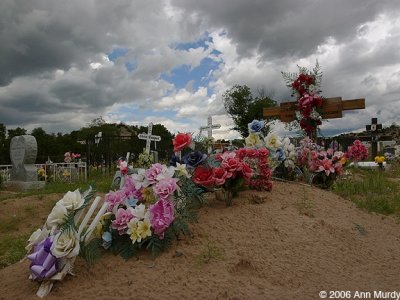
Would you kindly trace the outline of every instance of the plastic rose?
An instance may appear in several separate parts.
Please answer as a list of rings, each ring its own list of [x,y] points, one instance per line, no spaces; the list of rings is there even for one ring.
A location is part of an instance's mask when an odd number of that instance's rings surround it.
[[[194,168],[202,163],[207,159],[207,155],[202,153],[198,151],[192,151],[184,156],[183,159],[184,162],[188,168]]]
[[[77,188],[74,192],[68,191],[61,200],[58,201],[58,204],[62,205],[68,210],[74,210],[78,209],[84,204],[84,200],[81,195],[78,189]]]
[[[261,140],[259,135],[254,133],[250,133],[248,137],[245,138],[245,142],[247,147],[261,147],[263,144],[262,140]]]
[[[279,137],[275,134],[274,133],[269,133],[265,139],[266,147],[270,149],[275,150],[281,147],[282,146],[282,142],[281,142]]]
[[[260,134],[262,129],[263,129],[264,125],[264,121],[254,120],[252,122],[248,124],[248,127],[249,133]]]
[[[44,240],[48,237],[50,232],[45,228],[41,229],[40,228],[31,234],[31,235],[28,240],[28,244],[25,248],[27,251],[29,254],[33,246],[38,244]]]
[[[212,175],[212,169],[209,168],[204,166],[198,166],[194,171],[194,173],[192,177],[192,180],[197,184],[205,186],[209,186],[214,184],[214,179]]]
[[[221,167],[217,167],[212,170],[212,175],[214,179],[215,184],[220,186],[224,184],[228,178],[232,176],[232,173],[228,173],[225,169]]]
[[[134,217],[131,208],[126,209],[126,210],[122,208],[117,209],[116,218],[113,222],[112,220],[112,228],[118,230],[119,235],[120,235],[124,234],[127,227],[127,225],[132,218]]]
[[[46,224],[48,227],[49,228],[56,227],[61,224],[64,223],[65,219],[66,218],[68,213],[66,207],[58,202],[57,202],[55,206],[53,208],[47,219]]]
[[[152,187],[156,195],[161,199],[167,200],[171,197],[177,188],[177,183],[178,179],[174,178],[167,178],[162,180]]]
[[[189,133],[178,133],[174,139],[172,140],[174,149],[174,152],[178,152],[182,150],[186,147],[190,147],[192,143],[192,135]]]
[[[157,234],[161,240],[163,239],[165,230],[170,226],[174,219],[174,209],[173,205],[170,201],[161,199],[161,200],[157,201],[156,204],[150,206],[150,222],[155,234]]]
[[[67,231],[59,232],[54,238],[53,243],[51,249],[52,254],[57,258],[66,257],[66,258],[70,258],[74,257],[78,255],[80,250],[79,238],[76,232],[75,232],[71,230],[65,230]]]

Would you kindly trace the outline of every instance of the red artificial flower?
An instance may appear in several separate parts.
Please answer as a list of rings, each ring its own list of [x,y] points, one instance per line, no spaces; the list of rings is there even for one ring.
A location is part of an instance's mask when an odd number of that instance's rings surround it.
[[[194,182],[197,184],[205,186],[209,186],[214,184],[214,179],[212,169],[209,168],[204,166],[198,166],[194,171],[194,173],[192,177]]]
[[[174,139],[172,140],[174,148],[174,152],[178,152],[185,148],[185,147],[190,145],[192,141],[192,135],[189,133],[178,133]]]
[[[313,105],[316,107],[321,107],[323,103],[323,99],[321,97],[317,96],[314,95],[313,101]]]
[[[242,163],[242,171],[243,177],[248,178],[252,177],[253,171],[250,167],[250,166],[245,163]]]

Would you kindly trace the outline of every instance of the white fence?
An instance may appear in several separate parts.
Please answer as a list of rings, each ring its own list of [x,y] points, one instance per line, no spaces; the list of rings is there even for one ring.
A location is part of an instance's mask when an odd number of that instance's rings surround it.
[[[80,162],[76,163],[62,163],[40,164],[34,164],[38,169],[38,180],[47,181],[75,182],[82,180],[87,181],[87,166],[86,162]],[[10,180],[10,172],[12,168],[12,165],[0,165],[0,171],[1,181],[5,182]]]

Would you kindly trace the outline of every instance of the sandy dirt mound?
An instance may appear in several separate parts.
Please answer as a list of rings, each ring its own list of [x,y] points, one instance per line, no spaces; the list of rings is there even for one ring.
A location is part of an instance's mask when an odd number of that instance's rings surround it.
[[[192,226],[193,238],[175,242],[172,248],[155,259],[143,252],[137,258],[127,261],[108,253],[95,265],[89,268],[83,260],[77,259],[75,277],[69,276],[61,283],[56,284],[47,299],[319,299],[318,293],[322,290],[395,291],[400,288],[400,226],[393,218],[367,213],[357,208],[351,203],[331,193],[307,186],[274,182],[273,191],[260,193],[250,191],[240,194],[231,208],[211,198],[208,205],[201,209],[198,223]],[[0,299],[38,299],[35,294],[39,284],[28,280],[28,261],[0,270],[1,293]]]

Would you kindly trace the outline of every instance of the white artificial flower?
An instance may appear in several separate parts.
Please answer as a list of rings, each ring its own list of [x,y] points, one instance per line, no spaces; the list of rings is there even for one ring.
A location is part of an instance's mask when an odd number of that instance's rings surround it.
[[[45,228],[41,229],[38,229],[34,232],[31,235],[28,240],[28,244],[25,248],[29,254],[32,248],[32,247],[38,244],[48,237],[49,233],[49,231]]]
[[[51,247],[51,253],[57,258],[61,258],[63,257],[68,258],[72,258],[78,255],[80,250],[79,238],[76,232],[72,231],[73,230],[67,231],[58,233],[54,238],[53,243]]]
[[[186,164],[184,164],[176,163],[175,172],[178,172],[178,176],[184,176],[188,178],[192,177],[191,176],[187,171]]]
[[[77,188],[74,192],[68,191],[61,200],[60,200],[56,203],[62,205],[68,210],[74,210],[78,209],[83,205],[85,200],[82,197],[78,189]]]
[[[129,210],[132,214],[137,220],[141,220],[149,217],[149,213],[144,204],[140,204],[133,208],[128,208]]]
[[[160,180],[171,178],[173,177],[175,172],[175,168],[172,166],[168,167],[164,165],[162,165],[162,169],[161,173],[158,174],[156,178],[157,181],[162,181]]]
[[[59,202],[57,202],[55,206],[53,208],[47,219],[46,224],[48,228],[56,227],[61,224],[65,222],[64,221],[67,216],[68,212],[67,213],[67,208]]]
[[[265,139],[265,143],[267,148],[274,150],[275,150],[281,147],[282,145],[282,143],[280,139],[277,135],[273,133],[269,133]]]
[[[146,178],[145,173],[146,170],[144,169],[138,169],[138,170],[137,174],[132,174],[131,177],[133,178],[135,186],[135,189],[138,190],[142,188],[142,187],[145,188],[149,186],[150,184]]]

